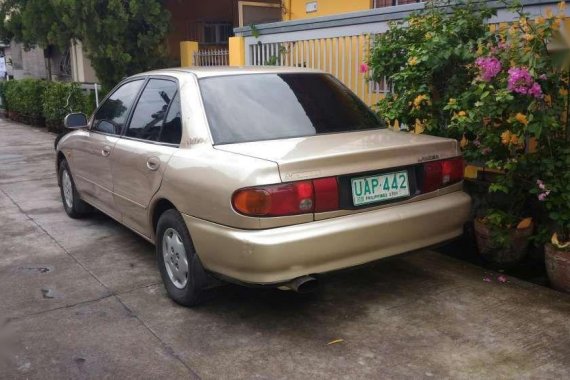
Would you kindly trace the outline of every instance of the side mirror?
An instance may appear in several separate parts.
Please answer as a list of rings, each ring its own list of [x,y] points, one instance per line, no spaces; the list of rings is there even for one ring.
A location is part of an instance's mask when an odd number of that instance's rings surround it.
[[[81,113],[71,113],[66,116],[64,120],[64,126],[69,129],[78,129],[86,127],[88,123],[87,117],[85,114]]]

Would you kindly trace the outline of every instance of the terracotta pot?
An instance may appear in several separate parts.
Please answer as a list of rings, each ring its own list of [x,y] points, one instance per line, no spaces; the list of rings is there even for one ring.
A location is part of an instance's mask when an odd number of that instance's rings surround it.
[[[562,250],[557,248],[548,242],[545,246],[545,261],[547,273],[552,287],[558,290],[570,293],[570,249]]]
[[[532,235],[534,226],[532,222],[529,227],[522,229],[512,229],[509,231],[510,237],[510,246],[503,248],[498,248],[492,243],[491,232],[487,225],[476,219],[474,223],[476,239],[479,253],[484,259],[495,264],[506,265],[511,265],[519,262],[527,255],[529,244],[529,239]]]

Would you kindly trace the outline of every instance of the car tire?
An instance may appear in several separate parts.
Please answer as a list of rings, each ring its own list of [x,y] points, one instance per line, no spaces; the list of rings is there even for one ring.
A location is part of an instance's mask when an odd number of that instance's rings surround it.
[[[157,225],[156,242],[156,255],[160,273],[169,297],[179,304],[188,307],[198,305],[203,299],[204,292],[208,282],[207,275],[196,252],[186,225],[180,213],[173,208],[164,212],[160,217]]]
[[[92,211],[92,207],[81,199],[74,182],[67,162],[65,159],[60,162],[59,169],[59,176],[60,190],[62,201],[65,211],[70,218],[78,219],[86,216]]]

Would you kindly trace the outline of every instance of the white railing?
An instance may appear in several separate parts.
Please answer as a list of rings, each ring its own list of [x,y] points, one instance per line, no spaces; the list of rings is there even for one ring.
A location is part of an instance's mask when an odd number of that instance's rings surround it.
[[[227,66],[229,63],[229,53],[228,49],[217,49],[213,50],[201,50],[194,53],[193,58],[193,66]]]

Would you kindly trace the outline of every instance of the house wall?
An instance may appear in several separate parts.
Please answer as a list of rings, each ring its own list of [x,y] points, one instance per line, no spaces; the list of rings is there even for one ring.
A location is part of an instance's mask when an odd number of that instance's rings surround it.
[[[302,0],[282,0],[286,10],[286,15],[284,18],[287,20],[294,20],[339,14],[364,10],[371,9],[373,5],[373,0]],[[315,12],[307,12],[306,6],[310,3],[316,3],[317,11]]]
[[[72,71],[72,80],[76,82],[98,83],[98,79],[89,59],[84,51],[81,41],[72,41],[70,44],[71,58],[70,56]]]
[[[169,56],[174,59],[180,59],[180,41],[197,40],[195,31],[192,26],[202,22],[216,22],[231,23],[233,28],[239,26],[239,4],[240,0],[217,0],[201,1],[179,0],[165,0],[165,5],[171,14],[171,30],[167,38],[167,45]],[[280,0],[247,0],[248,2],[269,3],[280,4]],[[227,40],[222,46],[218,45],[211,45],[206,47],[214,48],[227,47]]]
[[[46,65],[46,61],[44,57],[43,49],[38,48],[34,48],[26,51],[22,44],[12,41],[9,47],[5,48],[6,63],[8,75],[12,75],[14,79],[33,78],[47,79],[48,74]]]

